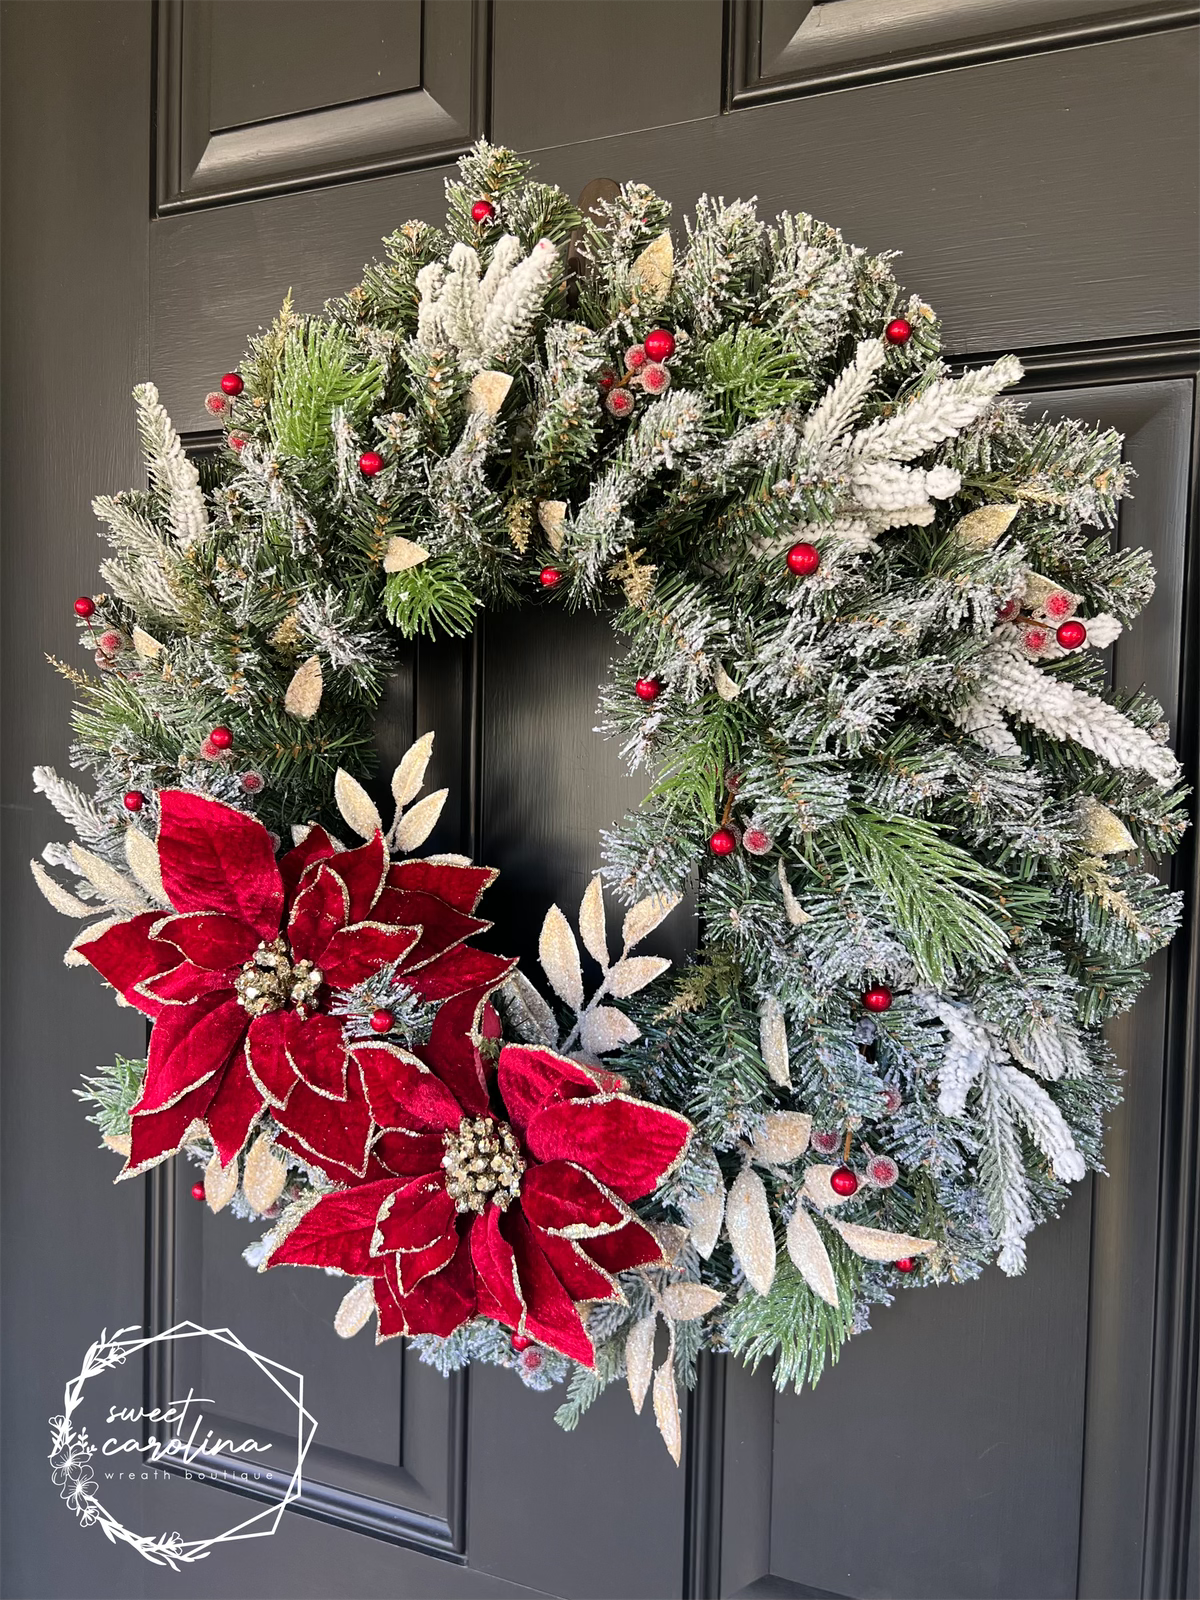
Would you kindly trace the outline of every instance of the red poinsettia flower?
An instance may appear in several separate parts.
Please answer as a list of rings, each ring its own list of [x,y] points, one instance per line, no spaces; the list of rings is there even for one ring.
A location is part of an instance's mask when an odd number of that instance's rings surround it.
[[[464,947],[465,940],[491,925],[471,914],[494,874],[488,869],[416,860],[392,863],[380,834],[356,849],[340,851],[319,826],[277,862],[270,834],[258,821],[226,805],[186,791],[163,791],[158,845],[164,891],[174,911],[134,914],[78,948],[125,998],[154,1019],[143,1095],[133,1109],[130,1158],[122,1176],[134,1175],[176,1151],[196,1121],[204,1123],[224,1165],[236,1155],[266,1107],[282,1131],[276,1141],[342,1181],[367,1175],[372,1123],[358,1059],[360,1045],[332,1009],[339,996],[391,966],[403,991],[438,1007],[427,1042],[415,1047],[451,1083],[477,1093],[483,1074],[472,1040],[488,996],[513,963]]]
[[[484,1315],[590,1366],[595,1355],[577,1307],[583,1302],[620,1298],[614,1274],[632,1267],[664,1264],[659,1242],[628,1205],[651,1191],[682,1157],[691,1129],[685,1117],[628,1096],[620,1080],[540,1048],[504,1045],[493,1084],[466,1092],[450,1086],[408,1053],[382,1043],[358,1052],[368,1099],[378,1129],[371,1164],[390,1173],[322,1196],[286,1223],[265,1264],[328,1266],[373,1279],[380,1339],[404,1333],[448,1334],[474,1314]]]

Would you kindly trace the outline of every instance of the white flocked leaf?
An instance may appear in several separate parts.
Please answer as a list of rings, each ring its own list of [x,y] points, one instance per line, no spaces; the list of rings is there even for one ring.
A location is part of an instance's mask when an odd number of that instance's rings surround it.
[[[375,805],[361,785],[342,769],[338,767],[334,782],[334,796],[340,813],[349,826],[364,839],[371,839],[377,830],[382,830],[382,820]]]
[[[568,507],[565,501],[542,501],[538,503],[537,514],[539,523],[545,533],[553,551],[561,554],[564,541],[565,520]]]
[[[638,288],[648,301],[655,303],[664,299],[669,291],[674,274],[673,240],[670,230],[665,230],[646,246],[631,265],[630,274]]]
[[[704,1259],[710,1258],[717,1242],[724,1219],[725,1205],[725,1191],[723,1182],[719,1180],[713,1189],[688,1196],[684,1206],[684,1212],[690,1226],[692,1239],[698,1253]]]
[[[132,880],[100,858],[76,843],[71,843],[70,848],[71,856],[82,877],[98,890],[108,904],[134,910],[146,909],[145,898],[138,886]]]
[[[434,741],[434,734],[431,730],[410,746],[394,771],[391,783],[392,796],[398,808],[406,807],[416,797],[423,785],[426,772],[432,753]]]
[[[513,383],[512,375],[499,371],[485,370],[476,374],[469,385],[466,403],[467,414],[481,412],[489,416],[497,415]]]
[[[658,1242],[665,1262],[673,1266],[690,1237],[688,1229],[672,1223],[658,1222],[648,1225]]]
[[[839,1302],[836,1278],[826,1248],[815,1223],[803,1205],[799,1203],[788,1225],[786,1238],[789,1256],[813,1291],[828,1304],[837,1308]]]
[[[387,573],[396,573],[409,570],[425,562],[429,555],[428,550],[420,544],[400,536],[396,536],[389,539],[383,559],[383,570]]]
[[[769,1076],[773,1082],[784,1087],[790,1086],[790,1068],[786,1018],[783,1006],[775,996],[769,995],[762,999],[759,1010],[760,1051]]]
[[[224,1208],[232,1199],[238,1188],[239,1174],[238,1161],[236,1155],[226,1167],[222,1167],[218,1153],[214,1152],[205,1169],[204,1180],[205,1199],[214,1214]]]
[[[334,1328],[339,1336],[347,1339],[354,1336],[369,1320],[375,1309],[373,1285],[370,1279],[364,1279],[354,1285],[343,1298],[335,1315]]]
[[[664,1311],[674,1321],[695,1321],[707,1315],[724,1301],[724,1295],[717,1289],[698,1283],[685,1282],[669,1285],[663,1292],[661,1298]]]
[[[742,692],[741,686],[732,679],[721,664],[717,663],[714,669],[714,684],[720,698],[727,702],[736,699]]]
[[[584,1050],[594,1055],[600,1055],[636,1041],[640,1036],[640,1030],[625,1014],[615,1007],[605,1006],[595,1006],[581,1019],[580,1040]]]
[[[43,895],[52,907],[64,915],[80,918],[88,918],[97,915],[101,908],[97,904],[83,901],[59,884],[38,860],[31,860],[30,867],[36,883]]]
[[[539,938],[539,961],[554,992],[577,1012],[583,1009],[584,994],[579,950],[568,921],[557,905],[552,905],[546,914]]]
[[[519,968],[514,968],[501,992],[507,1004],[510,1022],[522,1042],[530,1044],[542,1044],[556,1049],[559,1036],[557,1020],[552,1009],[538,990]]]
[[[135,826],[129,826],[125,836],[125,854],[133,875],[143,890],[154,900],[165,907],[169,905],[162,879],[158,847],[155,841]]]
[[[671,962],[667,957],[633,956],[623,958],[614,965],[609,974],[609,991],[617,998],[623,998],[638,992],[670,968]]]
[[[762,1179],[749,1166],[738,1174],[731,1186],[726,1205],[726,1228],[736,1257],[750,1285],[761,1295],[767,1295],[773,1282],[776,1265],[776,1248],[768,1199]]]
[[[815,1164],[807,1167],[804,1178],[804,1186],[807,1193],[822,1210],[842,1204],[850,1196],[843,1196],[833,1189],[830,1181],[832,1173],[837,1169],[833,1165]]]
[[[935,1248],[935,1241],[899,1233],[849,1223],[832,1216],[829,1221],[850,1248],[863,1258],[874,1261],[888,1262],[928,1253]]]
[[[284,709],[290,715],[302,720],[310,720],[319,708],[323,692],[323,673],[319,657],[314,655],[302,663],[296,670],[285,692]]]
[[[449,790],[444,788],[430,794],[418,802],[400,818],[395,827],[392,841],[396,850],[401,853],[409,853],[423,844],[437,824],[449,794]]]
[[[659,925],[681,901],[682,896],[677,894],[653,894],[635,903],[625,915],[622,931],[623,946],[626,951],[631,950]]]
[[[782,860],[777,863],[777,874],[781,889],[787,921],[793,926],[802,926],[812,920],[810,914],[803,909],[792,888]]]
[[[163,647],[161,643],[146,631],[135,625],[131,633],[131,637],[136,654],[145,659],[155,659],[161,652]]]
[[[653,1384],[653,1399],[655,1416],[658,1429],[675,1464],[679,1465],[681,1457],[681,1418],[672,1358],[668,1358],[655,1372]]]
[[[593,876],[582,898],[579,913],[579,930],[585,948],[603,970],[607,970],[609,963],[605,914],[600,876]]]
[[[753,1141],[752,1152],[755,1159],[767,1165],[785,1165],[799,1158],[807,1149],[811,1132],[812,1118],[809,1114],[792,1112],[775,1112],[766,1115],[761,1130]]]
[[[650,1384],[653,1373],[654,1344],[657,1316],[654,1311],[634,1322],[627,1336],[625,1346],[626,1377],[635,1413],[640,1415]]]
[[[267,1212],[281,1195],[287,1180],[287,1169],[285,1164],[273,1150],[270,1133],[262,1132],[246,1155],[242,1179],[242,1192],[251,1209],[260,1214]]]

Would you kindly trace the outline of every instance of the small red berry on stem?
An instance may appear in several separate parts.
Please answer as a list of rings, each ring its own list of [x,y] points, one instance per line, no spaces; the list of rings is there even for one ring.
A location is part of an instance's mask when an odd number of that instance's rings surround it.
[[[376,451],[365,451],[359,457],[359,468],[362,475],[369,478],[375,476],[383,469],[384,463],[383,459]]]
[[[210,732],[208,737],[211,744],[216,750],[227,750],[232,747],[234,740],[233,732],[226,726],[217,724]]]
[[[862,995],[862,1003],[869,1011],[881,1013],[890,1008],[893,998],[891,990],[885,985],[879,984],[871,987]]]
[[[815,546],[807,542],[799,542],[792,546],[787,555],[787,564],[792,573],[799,576],[807,576],[816,572],[820,564],[820,554]]]
[[[1072,619],[1062,623],[1056,631],[1056,640],[1061,647],[1066,650],[1073,650],[1078,648],[1086,641],[1087,635],[1085,626],[1079,621]]]
[[[73,608],[77,616],[85,620],[89,618],[95,613],[96,607],[92,598],[88,596],[80,596],[75,600]]]
[[[656,329],[648,333],[642,344],[646,355],[653,362],[660,363],[669,359],[675,353],[676,343],[673,333],[664,329]]]
[[[715,855],[722,857],[732,854],[736,848],[737,841],[735,835],[731,829],[722,827],[710,836],[709,845],[710,851]]]
[[[241,394],[245,388],[244,381],[238,373],[234,372],[224,374],[220,381],[220,388],[228,396],[235,397]]]
[[[228,442],[230,448],[239,453],[244,448],[246,441],[243,437],[235,435],[229,435]]]
[[[477,223],[482,223],[495,217],[495,208],[488,200],[479,199],[471,206],[471,218]]]
[[[560,569],[548,566],[540,570],[539,581],[544,588],[554,588],[560,583],[562,576]]]
[[[205,1188],[202,1182],[192,1184],[191,1191],[192,1198],[197,1201],[203,1201],[205,1198]]]
[[[369,1022],[373,1031],[382,1034],[389,1032],[393,1026],[394,1020],[393,1014],[385,1008],[378,1008],[372,1012]]]
[[[997,620],[1001,622],[1010,621],[1020,613],[1020,602],[1014,598],[1009,598],[1000,608],[997,614]]]
[[[885,337],[888,342],[894,345],[902,345],[908,342],[912,334],[912,327],[909,321],[901,316],[891,320],[887,325],[885,331]]]
[[[625,354],[625,366],[630,371],[636,371],[644,366],[648,358],[648,354],[645,346],[641,344],[636,344],[628,348]]]
[[[126,792],[123,798],[123,804],[125,809],[133,813],[140,811],[145,805],[145,796],[141,791],[131,790]]]
[[[654,701],[661,692],[663,686],[657,678],[639,678],[635,682],[635,693],[640,700],[648,703]]]
[[[228,409],[228,402],[224,395],[218,391],[214,391],[207,394],[204,401],[205,408],[210,414],[217,415],[221,414]]]
[[[848,1197],[854,1194],[859,1186],[859,1180],[856,1174],[849,1168],[843,1165],[836,1168],[830,1176],[830,1184],[835,1193],[843,1197]]]
[[[519,1353],[527,1349],[534,1341],[528,1336],[514,1333],[511,1338],[511,1345],[514,1351]]]
[[[917,1263],[914,1258],[908,1257],[904,1257],[895,1261],[893,1264],[896,1270],[902,1273],[908,1274],[914,1271]]]
[[[634,398],[628,389],[616,387],[611,389],[607,394],[605,400],[605,405],[610,414],[616,417],[625,417],[634,409]]]

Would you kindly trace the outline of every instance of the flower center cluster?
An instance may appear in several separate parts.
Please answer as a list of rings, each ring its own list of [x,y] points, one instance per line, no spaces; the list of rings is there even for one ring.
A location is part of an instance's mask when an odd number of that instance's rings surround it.
[[[507,1124],[485,1116],[473,1118],[463,1117],[456,1132],[448,1129],[443,1136],[446,1147],[442,1162],[446,1175],[446,1187],[459,1212],[483,1212],[490,1198],[503,1212],[517,1196],[525,1167],[515,1135]]]
[[[314,1002],[323,980],[323,973],[309,960],[292,961],[285,942],[281,937],[269,942],[260,942],[253,956],[245,963],[234,984],[239,1002],[250,1015],[255,1017],[281,1009],[290,1002],[298,1007]]]

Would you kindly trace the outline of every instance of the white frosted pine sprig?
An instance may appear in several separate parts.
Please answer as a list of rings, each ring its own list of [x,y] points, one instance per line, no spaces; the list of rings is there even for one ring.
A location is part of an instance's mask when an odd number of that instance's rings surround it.
[[[185,550],[209,531],[207,513],[196,467],[188,458],[178,434],[159,398],[157,388],[151,383],[142,383],[133,390],[139,413],[139,429],[150,477],[156,488],[166,501],[170,525],[177,544]]]
[[[833,444],[852,426],[873,386],[886,354],[886,345],[881,339],[873,338],[860,341],[853,359],[813,409],[804,425],[803,436],[805,443],[815,446]]]
[[[430,263],[415,277],[419,296],[417,343],[427,352],[450,348],[456,351],[461,368],[475,373],[491,363],[515,360],[531,335],[560,269],[558,249],[550,239],[542,239],[525,258],[518,239],[506,235],[499,241],[486,273],[481,277],[481,262],[476,250],[460,242],[452,248],[446,264]]]
[[[1016,383],[1024,373],[1018,358],[1008,355],[989,366],[969,371],[959,379],[943,378],[934,381],[895,415],[875,421],[853,437],[850,452],[863,459],[901,461],[912,460],[959,433],[984,413],[1000,391]]]
[[[44,795],[72,828],[79,839],[93,843],[107,840],[118,831],[110,818],[104,815],[93,799],[71,781],[61,778],[52,766],[41,765],[34,767],[32,775],[35,790]]]

